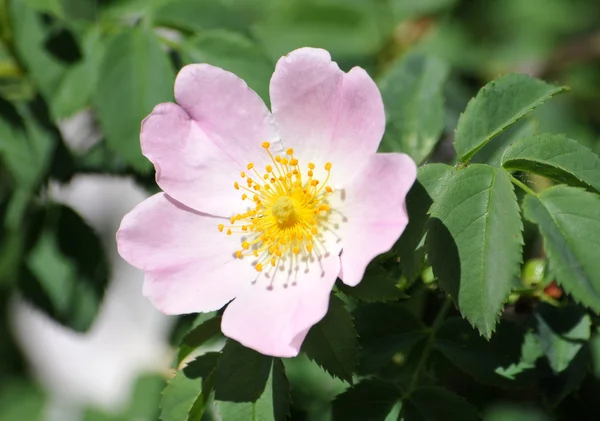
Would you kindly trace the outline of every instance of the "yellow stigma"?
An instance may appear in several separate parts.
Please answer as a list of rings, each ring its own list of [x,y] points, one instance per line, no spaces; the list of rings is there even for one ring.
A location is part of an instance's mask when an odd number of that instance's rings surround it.
[[[305,264],[315,256],[319,258],[324,250],[323,240],[323,232],[329,229],[329,217],[332,211],[327,197],[335,191],[328,185],[332,165],[329,161],[322,165],[324,179],[317,179],[315,163],[310,162],[303,167],[295,156],[292,148],[287,149],[283,155],[274,155],[270,150],[271,145],[268,141],[261,144],[272,162],[264,167],[266,172],[262,173],[250,162],[245,168],[254,174],[252,178],[242,171],[239,175],[247,180],[243,185],[234,180],[234,189],[247,191],[240,198],[249,204],[246,212],[231,216],[230,225],[218,224],[218,230],[229,235],[240,234],[240,248],[232,252],[238,258],[248,258],[258,272],[297,267],[301,264]]]

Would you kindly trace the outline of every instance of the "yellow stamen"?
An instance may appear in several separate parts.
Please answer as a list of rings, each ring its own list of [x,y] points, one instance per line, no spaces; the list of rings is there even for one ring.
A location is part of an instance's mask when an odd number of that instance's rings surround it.
[[[241,196],[242,200],[253,200],[247,211],[230,217],[230,227],[219,223],[218,228],[220,232],[226,231],[226,235],[241,234],[240,249],[234,251],[235,257],[240,259],[246,256],[254,256],[253,266],[261,273],[267,264],[268,271],[281,270],[286,266],[290,268],[308,260],[311,255],[321,256],[324,243],[323,232],[331,229],[331,223],[328,218],[331,212],[328,196],[334,191],[328,184],[332,163],[327,162],[322,166],[327,172],[327,177],[323,182],[313,178],[316,165],[312,162],[308,162],[306,171],[302,170],[292,148],[288,148],[283,156],[272,154],[269,142],[260,143],[272,161],[264,167],[265,172],[259,172],[252,162],[247,164],[246,169],[254,172],[256,177],[252,178],[242,171],[239,176],[246,181],[247,187],[235,180],[233,185],[236,190],[246,190]]]

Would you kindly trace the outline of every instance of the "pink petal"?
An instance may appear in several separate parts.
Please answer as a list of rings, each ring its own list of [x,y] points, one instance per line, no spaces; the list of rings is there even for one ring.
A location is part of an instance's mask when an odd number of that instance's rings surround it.
[[[155,165],[157,182],[164,191],[177,200],[199,211],[228,217],[245,209],[240,198],[240,192],[233,189],[233,182],[239,179],[239,175],[249,162],[259,165],[267,161],[267,156],[260,144],[265,141],[276,141],[277,137],[270,113],[260,98],[243,81],[233,74],[206,64],[185,66],[180,72],[175,83],[175,96],[181,107],[171,103],[158,105],[142,124],[141,141],[143,154]]]
[[[232,73],[207,64],[192,64],[182,68],[175,81],[175,98],[179,104],[202,129],[210,139],[243,169],[251,161],[266,162],[268,158],[261,146],[261,142],[274,142],[279,139],[270,112],[260,97],[241,79]]]
[[[390,154],[375,154],[366,159],[366,164],[360,173],[345,190],[344,202],[333,204],[334,208],[339,209],[346,219],[343,236],[343,250],[341,256],[342,271],[340,277],[346,285],[355,286],[361,281],[367,266],[374,257],[391,249],[406,227],[408,220],[405,204],[406,195],[416,179],[416,165],[408,155],[394,153]]]
[[[273,114],[285,148],[292,147],[301,160],[312,160],[319,167],[329,161],[333,163],[332,184],[341,183],[362,166],[365,156],[376,152],[385,128],[385,117],[382,99],[376,84],[363,69],[356,67],[344,74],[324,49],[303,48],[294,51],[279,60],[270,84],[270,90]]]
[[[202,130],[180,106],[170,103],[158,104],[142,124],[141,143],[143,153],[155,166],[157,184],[172,197],[192,208],[215,215],[229,216],[244,209],[239,192],[234,189],[233,182],[239,176],[240,168],[227,154],[210,140]]]
[[[163,193],[159,193],[144,201],[125,216],[117,233],[117,242],[119,254],[128,262],[146,272],[144,292],[157,308],[167,314],[179,314],[212,311],[220,308],[235,297],[236,293],[244,284],[252,281],[255,272],[248,262],[233,258],[234,251],[240,247],[240,238],[235,235],[228,236],[218,230],[218,223],[227,223],[227,220],[202,214],[186,207]]]
[[[332,253],[322,258],[320,266],[316,261],[305,274],[302,268],[299,272],[294,286],[291,281],[286,288],[282,285],[286,282],[284,273],[277,273],[271,291],[267,288],[269,281],[262,278],[253,286],[244,290],[225,310],[222,322],[222,330],[225,335],[263,354],[281,357],[292,357],[298,354],[302,343],[310,328],[325,316],[328,308],[329,296],[339,272],[340,263],[337,253]]]

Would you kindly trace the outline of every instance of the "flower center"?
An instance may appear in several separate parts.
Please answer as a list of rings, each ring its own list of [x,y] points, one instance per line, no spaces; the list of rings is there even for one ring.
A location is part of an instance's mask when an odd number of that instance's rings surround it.
[[[276,220],[280,228],[293,225],[297,222],[298,218],[295,210],[296,206],[293,199],[288,196],[280,196],[271,207],[271,211],[273,216]]]
[[[241,248],[235,251],[236,258],[251,257],[256,270],[283,268],[287,262],[290,269],[299,263],[311,260],[315,254],[318,258],[325,250],[323,232],[329,229],[328,217],[331,211],[327,198],[334,190],[328,185],[332,163],[325,163],[324,168],[326,174],[324,183],[315,178],[313,163],[308,163],[306,171],[302,171],[299,161],[295,158],[293,149],[288,149],[284,155],[272,155],[269,142],[264,142],[262,146],[268,154],[272,163],[267,165],[261,175],[252,162],[247,165],[248,174],[241,172],[242,182],[234,182],[234,189],[244,191],[240,198],[249,203],[248,211],[232,216],[230,220],[231,225],[219,224],[218,229],[228,235],[241,234]]]

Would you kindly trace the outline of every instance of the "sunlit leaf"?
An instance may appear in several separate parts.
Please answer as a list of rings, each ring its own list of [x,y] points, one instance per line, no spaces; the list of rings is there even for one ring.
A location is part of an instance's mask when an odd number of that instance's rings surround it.
[[[559,284],[579,302],[595,311],[600,313],[600,259],[598,259],[598,250],[600,250],[600,196],[578,188],[559,185],[542,191],[537,197],[530,195],[526,197],[523,205],[525,218],[538,225],[544,239],[544,245],[549,258],[549,265]]]
[[[513,144],[507,149],[502,158],[502,164],[505,169],[532,172],[565,183],[577,186],[591,187],[600,193],[600,157],[578,142],[568,138],[564,135],[540,134],[521,139]]]
[[[438,277],[443,288],[451,294],[461,313],[487,338],[491,336],[504,302],[508,297],[513,279],[519,276],[519,267],[522,257],[522,224],[514,190],[508,176],[503,170],[480,164],[473,164],[454,173],[432,206],[426,245],[434,273]]]
[[[489,83],[479,91],[476,97],[471,100],[458,122],[455,135],[455,148],[462,161],[467,162],[481,148],[513,124],[555,95],[566,90],[566,87],[554,86],[522,74],[507,74]]]

